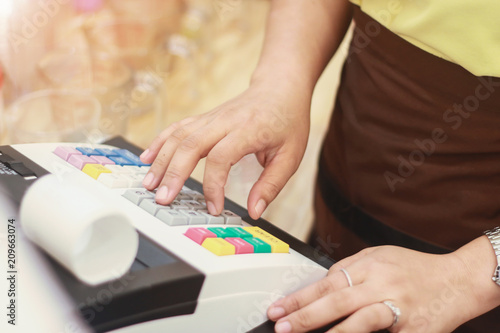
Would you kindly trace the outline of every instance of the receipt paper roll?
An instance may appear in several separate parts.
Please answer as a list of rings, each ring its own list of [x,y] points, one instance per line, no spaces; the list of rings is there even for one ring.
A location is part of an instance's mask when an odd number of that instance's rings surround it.
[[[136,256],[138,248],[138,235],[132,224],[110,197],[114,194],[105,194],[100,184],[81,180],[78,176],[88,176],[72,174],[72,177],[51,174],[42,177],[29,188],[22,201],[20,211],[20,220],[22,228],[27,237],[43,249],[81,281],[91,285],[95,285],[116,279],[124,275],[130,268]]]

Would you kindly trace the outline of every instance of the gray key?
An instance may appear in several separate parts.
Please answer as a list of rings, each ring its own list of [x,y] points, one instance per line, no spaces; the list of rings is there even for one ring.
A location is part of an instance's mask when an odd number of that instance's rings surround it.
[[[189,199],[193,199],[197,197],[202,197],[204,196],[200,193],[196,191],[192,190],[188,189],[190,190],[182,190],[180,193],[185,196],[189,197]]]
[[[193,210],[206,209],[206,205],[204,205],[198,202],[199,201],[191,200],[181,200],[181,204],[185,205],[189,207],[189,209]]]
[[[122,196],[126,198],[132,202],[136,205],[140,205],[141,201],[147,198],[153,198],[153,195],[148,191],[144,189],[145,190],[135,190],[131,189],[126,191]]]
[[[175,200],[181,201],[184,200],[191,200],[191,196],[188,195],[184,193],[180,192],[176,197]]]
[[[228,210],[224,210],[221,214],[221,215],[224,219],[224,223],[226,224],[233,225],[242,225],[242,221],[241,217],[232,212]]]
[[[214,216],[208,213],[208,210],[204,209],[205,210],[198,210],[197,212],[203,215],[207,221],[206,224],[224,224],[224,217],[220,216]]]
[[[180,210],[179,212],[184,215],[188,218],[188,223],[189,225],[193,225],[206,224],[207,222],[204,216],[196,211],[190,210]]]
[[[168,206],[175,210],[186,209],[186,210],[190,208],[189,207],[181,203],[180,201],[174,200]]]
[[[155,216],[162,221],[168,225],[172,226],[183,225],[187,225],[188,223],[188,218],[184,215],[182,214],[178,211],[170,209],[159,209]]]
[[[143,199],[139,206],[149,213],[154,216],[158,211],[160,209],[171,209],[170,207],[158,204],[155,200],[154,198],[145,198],[147,199]]]

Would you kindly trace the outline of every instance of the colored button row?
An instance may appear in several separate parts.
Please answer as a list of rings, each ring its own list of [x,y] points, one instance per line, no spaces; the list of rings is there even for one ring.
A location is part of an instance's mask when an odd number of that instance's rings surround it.
[[[124,149],[93,148],[64,146],[59,146],[54,150],[54,154],[60,157],[83,172],[107,186],[111,188],[133,188],[142,187],[142,182],[149,169],[149,165],[140,162],[139,157]]]
[[[138,156],[125,149],[92,148],[82,147],[58,146],[54,151],[55,154],[81,170],[87,164],[95,164],[108,165],[106,164],[114,165],[114,164],[122,166],[136,166],[141,167],[150,165],[142,162]]]
[[[221,256],[228,255],[254,253],[289,253],[289,245],[258,227],[236,227],[232,228],[212,227],[204,228],[197,227],[186,230],[186,236],[215,254]]]

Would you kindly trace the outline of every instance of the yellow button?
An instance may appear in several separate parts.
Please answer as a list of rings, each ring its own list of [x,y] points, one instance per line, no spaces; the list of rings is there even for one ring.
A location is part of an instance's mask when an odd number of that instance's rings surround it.
[[[82,170],[85,173],[95,179],[97,179],[101,173],[111,173],[111,170],[110,170],[102,165],[98,164],[86,164]]]
[[[206,238],[202,244],[203,248],[204,247],[213,253],[219,256],[230,255],[234,255],[235,253],[235,246],[231,244],[225,240],[221,238]]]
[[[244,227],[243,229],[250,233],[253,236],[262,240],[271,245],[271,249],[272,253],[289,253],[289,245],[262,229],[258,227]]]

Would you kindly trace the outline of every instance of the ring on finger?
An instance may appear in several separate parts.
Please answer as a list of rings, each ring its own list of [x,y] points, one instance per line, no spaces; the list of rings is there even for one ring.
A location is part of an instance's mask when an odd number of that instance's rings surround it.
[[[391,327],[395,326],[398,322],[401,315],[401,310],[391,302],[386,300],[386,301],[381,302],[384,304],[390,309],[393,314],[393,322],[391,326],[389,327]]]
[[[348,272],[343,268],[339,270],[342,272],[343,272],[347,280],[349,288],[350,287],[354,286],[353,285],[352,280]]]

